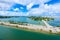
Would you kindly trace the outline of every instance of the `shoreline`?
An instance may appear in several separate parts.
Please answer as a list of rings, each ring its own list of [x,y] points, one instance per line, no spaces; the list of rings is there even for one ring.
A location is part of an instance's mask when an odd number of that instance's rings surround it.
[[[36,32],[39,32],[52,34],[60,34],[60,27],[49,27],[38,25],[29,24],[25,25],[13,24],[9,22],[0,22],[0,25],[11,26],[21,29],[30,31],[29,30]]]

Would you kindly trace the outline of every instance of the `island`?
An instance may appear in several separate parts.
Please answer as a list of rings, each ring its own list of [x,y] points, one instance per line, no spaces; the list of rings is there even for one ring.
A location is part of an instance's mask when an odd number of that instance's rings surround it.
[[[46,21],[54,20],[54,18],[50,17],[45,17],[37,16],[39,17],[33,16],[29,16],[31,17],[27,17],[33,20],[39,21],[38,20],[40,21],[45,20],[45,21],[48,20]]]

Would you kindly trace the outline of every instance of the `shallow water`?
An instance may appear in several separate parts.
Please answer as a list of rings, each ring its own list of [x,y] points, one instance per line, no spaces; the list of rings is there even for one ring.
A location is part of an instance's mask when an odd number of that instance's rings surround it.
[[[53,26],[60,26],[60,18],[54,18],[54,20],[50,21],[48,21],[49,24]]]
[[[30,24],[42,25],[46,25],[41,21],[36,21],[32,20],[27,17],[23,16],[19,16],[21,17],[17,17],[7,18],[3,19],[5,18],[0,19],[1,20],[7,22],[5,21],[9,21],[20,22],[26,22]],[[60,26],[60,18],[53,18],[55,19],[51,21],[47,21],[50,25],[55,26]]]

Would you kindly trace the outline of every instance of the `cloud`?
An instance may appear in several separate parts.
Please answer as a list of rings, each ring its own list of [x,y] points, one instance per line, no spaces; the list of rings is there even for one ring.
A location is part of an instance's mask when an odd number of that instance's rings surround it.
[[[45,13],[53,15],[57,15],[55,14],[60,13],[60,3],[51,4],[49,5],[44,3],[50,2],[48,1],[52,1],[50,0],[0,0],[0,10],[3,10],[1,11],[0,12],[1,14],[0,15],[19,15],[17,16],[21,15],[19,16],[23,15],[21,16],[26,15],[24,16],[31,15],[40,15]],[[23,12],[10,12],[5,10],[12,9],[10,7],[14,5],[15,3],[20,4],[27,6],[27,8],[29,11],[25,13]],[[32,8],[31,10],[31,7],[35,4],[39,4],[40,5],[39,8]],[[16,10],[14,11],[18,10],[19,11],[19,9],[17,8],[13,10]],[[29,4],[30,4],[30,5],[29,6]]]
[[[19,8],[15,8],[14,11],[19,11]]]
[[[5,9],[5,11],[9,9],[10,9],[10,7],[15,3],[4,2],[6,1],[0,0],[0,11],[4,11]]]
[[[31,2],[31,3],[27,5],[27,9],[30,10],[34,4],[34,2]]]
[[[58,15],[55,13],[60,13],[60,3],[57,3],[52,5],[44,4],[41,6],[40,4],[40,8],[38,8],[30,10],[31,11],[27,13],[29,13],[30,16],[30,14],[33,15],[38,15],[46,13],[52,15],[56,15],[54,14]]]
[[[17,12],[5,11],[0,11],[0,16],[27,16],[29,14],[23,14],[23,12]]]
[[[49,1],[51,0],[0,0],[2,2],[4,2],[15,3],[26,5],[32,3],[30,2],[40,3],[44,3]]]
[[[50,5],[45,4],[45,11],[49,14],[54,16],[58,15],[59,12],[60,14],[60,10],[59,6],[60,8],[60,3],[56,3],[58,4]]]

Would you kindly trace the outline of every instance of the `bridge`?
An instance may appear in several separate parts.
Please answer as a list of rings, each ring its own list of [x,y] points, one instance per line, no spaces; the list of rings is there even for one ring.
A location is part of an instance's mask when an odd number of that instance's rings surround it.
[[[47,27],[54,27],[50,25],[46,22],[47,21],[42,20]]]

